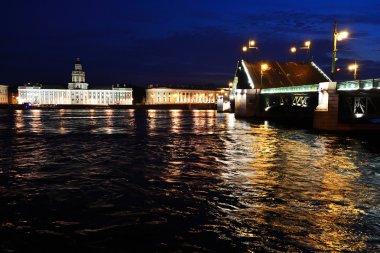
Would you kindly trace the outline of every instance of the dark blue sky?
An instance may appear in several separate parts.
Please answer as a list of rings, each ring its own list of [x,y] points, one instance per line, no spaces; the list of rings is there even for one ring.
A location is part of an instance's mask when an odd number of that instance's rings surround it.
[[[237,61],[242,57],[241,48],[249,38],[255,38],[260,49],[249,55],[250,59],[272,61],[288,61],[296,59],[288,52],[291,45],[301,46],[306,39],[312,40],[312,54],[315,62],[321,66],[326,72],[330,73],[333,22],[338,21],[338,30],[347,29],[351,32],[350,39],[340,43],[337,64],[343,70],[337,75],[338,79],[350,78],[347,68],[348,63],[358,60],[360,67],[359,78],[369,78],[380,77],[380,1],[375,0],[347,1],[334,0],[324,1],[275,0],[196,1],[150,0],[130,1],[126,0],[58,1],[44,1],[40,0],[24,1],[13,0],[0,2],[0,25],[1,29],[0,50],[0,83],[14,85],[26,82],[59,83],[68,83],[76,56],[80,56],[90,85],[125,83],[141,85],[175,83],[200,84],[214,83],[225,86],[233,77]]]

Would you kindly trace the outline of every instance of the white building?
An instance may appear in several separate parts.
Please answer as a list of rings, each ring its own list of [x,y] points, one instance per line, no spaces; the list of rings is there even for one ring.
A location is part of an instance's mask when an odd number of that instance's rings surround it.
[[[132,94],[132,89],[117,85],[116,87],[112,87],[112,90],[96,90],[88,89],[89,84],[85,82],[85,73],[82,69],[82,66],[78,57],[75,64],[75,69],[72,73],[72,82],[68,84],[68,89],[48,89],[44,88],[40,85],[31,85],[19,86],[18,91],[19,100],[18,101],[19,104],[30,103],[36,105],[66,104],[85,105],[131,105],[133,101]]]
[[[0,104],[8,104],[8,86],[4,85],[0,85]]]
[[[146,90],[146,100],[145,104],[151,104],[149,105],[156,104],[217,104],[217,97],[219,93],[217,90],[211,90],[189,89],[179,89],[162,87],[158,88],[151,87]]]

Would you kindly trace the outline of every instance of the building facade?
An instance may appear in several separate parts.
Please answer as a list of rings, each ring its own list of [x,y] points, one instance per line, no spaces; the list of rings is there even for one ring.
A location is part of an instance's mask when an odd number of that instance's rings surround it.
[[[4,85],[0,85],[0,104],[7,104],[9,103],[8,98],[8,86]]]
[[[130,105],[133,103],[132,92],[132,88],[126,88],[124,84],[123,86],[118,85],[109,90],[104,90],[88,89],[89,84],[85,82],[85,73],[82,68],[79,57],[77,58],[74,71],[72,73],[72,82],[68,84],[68,89],[50,89],[42,88],[42,85],[29,85],[19,86],[18,91],[18,103],[20,104],[29,103],[33,105],[53,105],[58,104],[65,105],[69,104],[78,105]]]
[[[153,105],[158,104],[217,104],[217,99],[219,92],[216,90],[211,90],[189,89],[181,89],[161,87],[157,88],[155,87],[151,87],[146,90],[146,97],[145,104]]]

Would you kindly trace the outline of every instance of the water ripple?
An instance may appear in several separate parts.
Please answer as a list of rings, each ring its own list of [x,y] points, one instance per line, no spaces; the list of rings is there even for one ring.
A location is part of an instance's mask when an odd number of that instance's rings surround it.
[[[0,250],[10,252],[31,250],[46,252],[111,252],[132,251],[177,252],[181,251],[230,252],[376,252],[380,250],[380,175],[378,170],[380,161],[377,141],[362,138],[313,133],[309,131],[275,126],[269,122],[253,122],[235,119],[232,114],[217,114],[213,111],[107,110],[22,110],[16,111],[0,111],[0,234]]]

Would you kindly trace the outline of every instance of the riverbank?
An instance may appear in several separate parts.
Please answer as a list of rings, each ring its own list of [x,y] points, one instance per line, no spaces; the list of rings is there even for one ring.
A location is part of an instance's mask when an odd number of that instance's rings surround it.
[[[184,110],[216,110],[216,104],[170,104],[148,105],[143,104],[129,105],[37,105],[39,106],[32,105],[28,105],[24,104],[22,105],[0,105],[0,109],[16,109],[20,110],[31,109],[40,109],[44,110],[59,109],[142,109],[149,110],[147,109],[169,110],[175,109]]]

